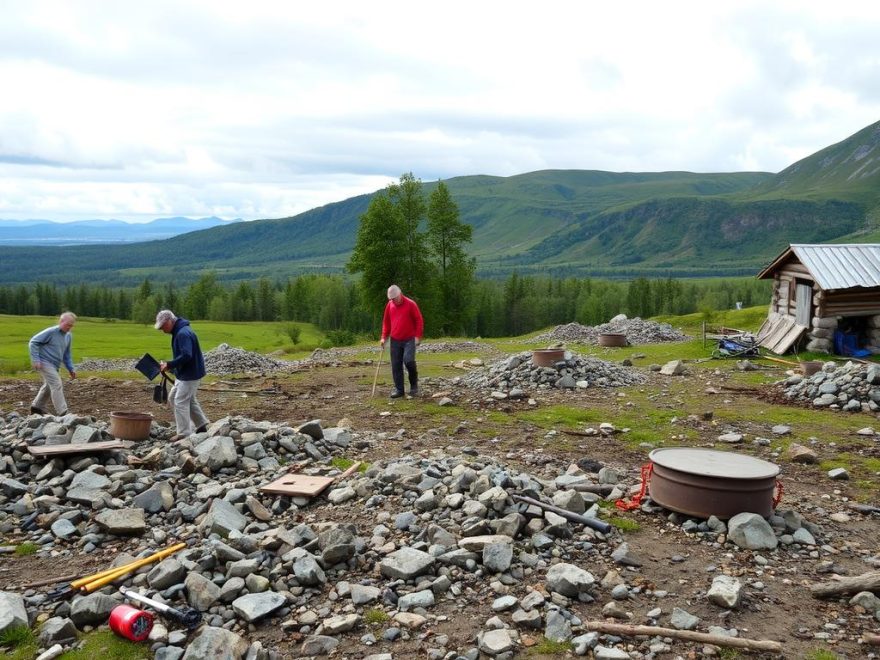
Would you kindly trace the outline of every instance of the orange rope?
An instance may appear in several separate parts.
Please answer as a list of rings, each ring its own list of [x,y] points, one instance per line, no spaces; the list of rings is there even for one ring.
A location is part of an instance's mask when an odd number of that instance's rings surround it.
[[[773,508],[775,510],[782,499],[783,495],[783,484],[781,480],[777,479],[775,483],[775,488],[776,492],[773,498],[772,504]]]
[[[649,463],[641,466],[641,486],[639,491],[631,500],[627,501],[621,499],[615,502],[615,506],[622,511],[632,511],[640,508],[642,499],[645,498],[653,469],[653,463]]]

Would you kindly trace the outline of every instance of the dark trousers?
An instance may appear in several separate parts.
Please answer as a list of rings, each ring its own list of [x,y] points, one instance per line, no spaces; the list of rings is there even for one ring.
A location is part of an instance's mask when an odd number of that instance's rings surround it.
[[[417,389],[418,385],[418,377],[415,356],[416,349],[415,338],[411,338],[407,340],[397,340],[390,338],[390,360],[393,380],[396,392],[404,393],[404,382],[403,367],[405,366],[408,374],[411,391]]]

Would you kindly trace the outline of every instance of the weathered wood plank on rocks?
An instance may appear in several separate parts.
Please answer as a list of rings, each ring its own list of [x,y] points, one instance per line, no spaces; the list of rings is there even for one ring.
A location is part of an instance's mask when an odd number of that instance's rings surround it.
[[[864,591],[880,591],[880,571],[872,571],[857,576],[849,577],[839,577],[831,581],[815,584],[810,587],[812,595],[817,598],[827,598],[847,594],[852,594]]]
[[[28,447],[28,452],[35,456],[48,456],[83,453],[94,453],[116,449],[122,449],[126,448],[126,444],[118,440],[106,441],[78,444],[53,445],[41,446],[32,446]]]
[[[600,621],[587,621],[584,625],[589,630],[616,635],[631,636],[660,636],[721,646],[778,653],[782,653],[782,644],[776,641],[768,640],[754,640],[745,638],[735,637],[653,626],[608,623]]]

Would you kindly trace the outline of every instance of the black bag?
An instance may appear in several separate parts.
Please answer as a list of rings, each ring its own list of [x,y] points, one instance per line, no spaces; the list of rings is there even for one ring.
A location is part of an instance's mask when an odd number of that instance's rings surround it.
[[[168,402],[168,386],[167,386],[169,379],[163,372],[161,383],[154,386],[153,397],[154,402],[164,404]]]

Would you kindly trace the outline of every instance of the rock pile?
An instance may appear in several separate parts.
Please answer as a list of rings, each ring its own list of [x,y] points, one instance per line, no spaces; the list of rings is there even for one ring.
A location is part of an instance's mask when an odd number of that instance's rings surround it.
[[[791,376],[780,384],[783,389],[784,396],[790,399],[809,402],[816,407],[826,407],[858,412],[875,412],[880,410],[880,365],[867,365],[848,361],[843,365],[833,362],[826,362],[821,370],[809,377],[798,375]]]
[[[528,352],[520,353],[495,362],[482,370],[475,370],[456,380],[470,388],[498,392],[509,398],[524,398],[531,390],[562,389],[581,389],[591,387],[621,387],[645,382],[646,376],[635,369],[614,364],[595,358],[578,356],[566,351],[564,359],[549,367],[539,367],[532,364],[532,354]]]
[[[631,345],[684,341],[690,338],[671,327],[669,324],[635,318],[629,319],[624,316],[621,318],[616,317],[607,323],[596,326],[585,326],[575,322],[558,326],[549,332],[536,336],[528,341],[532,342],[539,341],[577,343],[597,345],[599,335],[605,333],[624,334]]]
[[[294,371],[301,367],[304,361],[285,361],[223,343],[204,353],[205,365],[209,375],[227,375],[249,373],[268,374],[272,373]],[[76,364],[78,371],[112,371],[135,372],[135,365],[139,358],[104,359],[87,358]]]
[[[585,463],[561,472],[535,454],[529,473],[464,446],[381,460],[336,485],[317,501],[262,494],[258,488],[284,472],[282,464],[296,461],[296,472],[334,474],[333,456],[365,457],[389,434],[358,434],[342,426],[324,428],[317,420],[294,426],[228,416],[181,443],[164,443],[168,430],[154,425],[151,440],[103,457],[74,456],[39,461],[26,452],[27,445],[62,443],[77,438],[102,439],[105,425],[89,417],[20,416],[12,412],[0,426],[0,536],[9,541],[33,543],[60,568],[72,556],[94,556],[97,570],[150,554],[179,540],[189,547],[95,593],[75,596],[71,602],[49,600],[42,588],[17,591],[8,579],[0,593],[0,629],[40,620],[40,646],[72,647],[75,632],[104,624],[112,608],[122,601],[116,588],[123,583],[160,601],[201,610],[206,624],[192,635],[161,618],[149,640],[157,659],[220,657],[267,659],[335,654],[375,658],[427,657],[433,660],[512,658],[538,637],[572,645],[573,653],[604,658],[659,657],[673,648],[661,637],[631,643],[586,629],[585,614],[718,633],[717,616],[688,612],[701,599],[725,612],[774,600],[776,581],[787,582],[804,561],[837,554],[833,536],[789,510],[767,519],[744,513],[728,522],[687,520],[673,513],[668,520],[718,550],[721,566],[691,565],[689,581],[673,580],[674,592],[654,584],[655,557],[645,562],[614,527],[605,535],[543,508],[550,503],[566,513],[601,516],[600,499],[617,500],[628,490],[618,469]],[[730,542],[755,554],[753,563],[738,564]],[[876,603],[862,593],[857,607],[868,608]],[[543,503],[539,507],[514,498],[521,494]],[[691,550],[671,562],[687,563]],[[661,513],[648,501],[643,511]]]
[[[266,374],[278,372],[295,370],[298,365],[294,362],[284,361],[240,348],[232,347],[224,343],[204,354],[205,366],[208,374],[217,375],[229,375],[243,373],[253,373]]]

